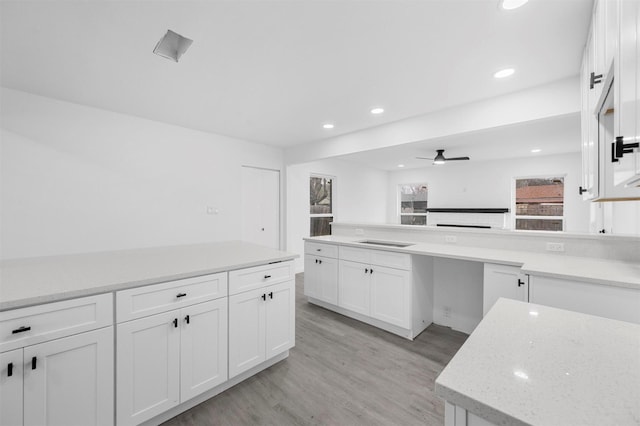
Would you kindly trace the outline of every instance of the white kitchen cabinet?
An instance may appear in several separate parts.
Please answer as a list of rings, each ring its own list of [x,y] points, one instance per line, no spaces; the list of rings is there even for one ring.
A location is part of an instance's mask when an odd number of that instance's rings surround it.
[[[337,246],[329,244],[315,243],[306,241],[305,244],[305,268],[304,293],[307,297],[322,301],[336,305],[338,304],[338,253]]]
[[[339,292],[338,299],[340,307],[403,328],[411,328],[411,271],[404,269],[398,269],[381,265],[381,263],[404,267],[411,264],[409,255],[400,253],[371,250],[348,247],[340,247],[339,275],[338,284]],[[363,263],[346,259],[352,259],[366,261],[377,261],[378,263]]]
[[[0,312],[0,349],[10,349],[0,353],[0,425],[112,425],[114,408],[113,315],[112,295],[106,294]]]
[[[483,288],[483,317],[491,309],[497,300],[501,297],[527,302],[529,301],[529,284],[528,275],[521,273],[521,267],[505,265],[486,263],[484,265]]]
[[[118,425],[131,425],[143,422],[227,380],[227,298],[222,298],[118,324],[117,329],[117,415]]]
[[[563,279],[543,276],[529,275],[529,302],[608,318],[640,324],[640,290],[630,288],[596,284]]]
[[[229,296],[229,379],[258,365],[268,359],[293,347],[295,343],[295,320],[294,316],[295,302],[295,293],[293,280],[282,283],[264,287]]]

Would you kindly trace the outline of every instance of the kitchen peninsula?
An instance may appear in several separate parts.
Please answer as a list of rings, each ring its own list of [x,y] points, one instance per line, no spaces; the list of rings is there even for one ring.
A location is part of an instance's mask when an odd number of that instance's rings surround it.
[[[225,242],[218,243],[8,260],[0,262],[0,342],[2,381],[0,400],[0,424],[111,424],[126,425],[161,422],[223,391],[286,357],[295,342],[295,297],[293,261],[296,255],[248,243]]]
[[[324,273],[318,280],[307,277],[312,286],[304,289],[311,302],[412,339],[432,322],[470,333],[499,297],[506,297],[640,324],[640,239],[636,237],[610,237],[564,234],[548,232],[533,233],[487,230],[457,230],[414,226],[335,223],[332,236],[305,238],[305,273],[311,276]],[[405,256],[401,264],[385,255],[384,259],[374,262],[372,256],[382,257],[382,253]],[[549,242],[562,247],[564,252],[547,252],[546,247]],[[392,288],[403,288],[402,295],[393,297]],[[391,272],[408,271],[413,275],[403,277]],[[368,282],[358,281],[358,274],[368,277]],[[344,271],[351,270],[358,271],[346,278]],[[377,281],[373,277],[387,267]]]

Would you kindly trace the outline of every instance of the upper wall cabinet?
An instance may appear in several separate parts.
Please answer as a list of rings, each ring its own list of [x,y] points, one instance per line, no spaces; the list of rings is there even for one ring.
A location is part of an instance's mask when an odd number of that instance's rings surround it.
[[[640,44],[637,31],[640,27],[640,3],[633,0],[599,0],[595,3],[591,28],[584,54],[581,72],[582,107],[582,139],[583,173],[580,191],[584,199],[598,201],[640,199],[640,149],[637,144],[640,139]]]

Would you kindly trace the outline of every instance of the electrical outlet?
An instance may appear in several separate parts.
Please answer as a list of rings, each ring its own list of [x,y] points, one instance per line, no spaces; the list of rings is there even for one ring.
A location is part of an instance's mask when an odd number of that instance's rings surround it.
[[[546,245],[546,249],[547,251],[560,252],[564,252],[564,243],[557,243],[547,242]]]
[[[457,236],[454,236],[449,235],[445,236],[445,241],[448,243],[456,243],[457,241]]]
[[[364,230],[359,228],[356,228],[355,230],[355,234],[356,236],[360,236],[364,235]]]
[[[451,318],[451,307],[445,306],[444,308],[443,306],[444,316],[446,318]]]

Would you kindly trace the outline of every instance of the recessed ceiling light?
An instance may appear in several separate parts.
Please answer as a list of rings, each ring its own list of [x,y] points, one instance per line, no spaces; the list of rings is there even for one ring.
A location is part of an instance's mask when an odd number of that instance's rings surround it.
[[[500,4],[503,9],[508,10],[512,10],[518,8],[522,6],[528,2],[528,0],[501,0]]]
[[[397,167],[399,168],[403,168],[406,166],[403,164],[398,164]]]
[[[508,68],[497,71],[494,75],[494,78],[500,79],[503,78],[513,75],[515,71],[513,68]]]
[[[323,128],[326,129],[332,129],[334,128],[334,124],[328,123],[327,123],[323,125]]]
[[[532,153],[536,153],[541,152],[541,149],[537,148],[531,150]]]
[[[371,109],[370,113],[371,112],[373,114],[382,114],[384,111],[384,109],[379,107],[378,107]]]

